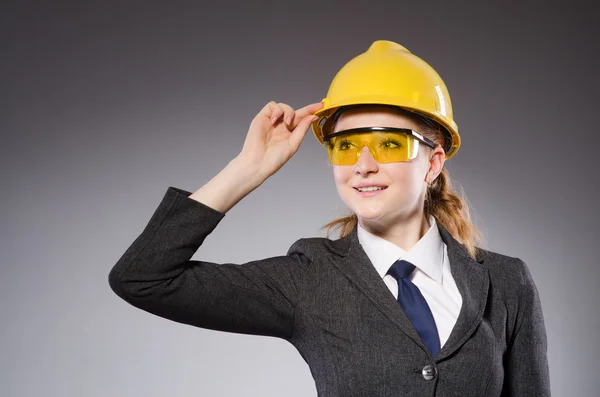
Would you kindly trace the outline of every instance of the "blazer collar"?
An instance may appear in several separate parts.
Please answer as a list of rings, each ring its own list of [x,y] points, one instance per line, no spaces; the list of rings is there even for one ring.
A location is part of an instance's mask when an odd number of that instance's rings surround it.
[[[433,360],[439,361],[455,352],[470,336],[481,321],[486,304],[489,285],[489,277],[487,268],[481,265],[485,260],[479,251],[475,261],[468,254],[464,246],[457,241],[440,222],[436,223],[443,241],[447,245],[448,257],[452,274],[462,298],[462,306],[456,323],[452,330],[448,340]],[[428,349],[421,340],[414,327],[378,273],[360,244],[357,235],[357,225],[349,234],[337,240],[325,239],[325,246],[339,257],[332,261],[339,270],[364,293],[379,310],[393,323],[425,351],[430,354]]]

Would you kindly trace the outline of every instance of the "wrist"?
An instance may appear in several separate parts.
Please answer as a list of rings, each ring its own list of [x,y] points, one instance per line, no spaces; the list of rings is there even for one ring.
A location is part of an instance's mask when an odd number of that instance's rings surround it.
[[[262,184],[270,175],[265,175],[261,170],[261,166],[250,160],[238,155],[229,162],[228,167],[234,169],[235,174],[242,177],[245,181],[249,182],[254,185],[258,186]]]

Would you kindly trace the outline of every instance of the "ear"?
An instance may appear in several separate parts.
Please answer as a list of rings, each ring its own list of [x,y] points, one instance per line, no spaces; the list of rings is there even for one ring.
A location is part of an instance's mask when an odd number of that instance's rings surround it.
[[[429,184],[433,183],[433,182],[442,171],[444,165],[445,159],[445,153],[443,149],[439,144],[433,150],[432,148],[429,154],[429,158],[428,171],[425,178],[425,182]]]

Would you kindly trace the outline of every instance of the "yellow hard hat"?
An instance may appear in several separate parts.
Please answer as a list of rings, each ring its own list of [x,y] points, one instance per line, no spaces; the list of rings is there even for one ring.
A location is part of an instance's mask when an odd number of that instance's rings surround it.
[[[311,125],[316,138],[323,146],[324,142],[323,135],[326,122],[340,107],[363,104],[379,104],[397,106],[420,114],[440,124],[444,128],[446,160],[454,155],[460,146],[460,138],[457,125],[454,121],[449,93],[442,79],[431,66],[399,44],[391,41],[379,40],[372,43],[368,50],[352,59],[341,68],[335,76],[323,101],[325,106],[314,114],[320,117]]]

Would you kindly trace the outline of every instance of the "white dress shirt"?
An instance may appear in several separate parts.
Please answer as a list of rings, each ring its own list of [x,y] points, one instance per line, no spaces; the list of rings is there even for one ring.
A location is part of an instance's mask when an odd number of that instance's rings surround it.
[[[416,269],[409,278],[419,289],[430,307],[439,335],[441,347],[445,344],[455,324],[462,305],[462,299],[451,273],[447,252],[447,247],[441,237],[434,217],[430,215],[429,222],[430,227],[426,233],[410,250],[406,251],[392,243],[367,231],[358,224],[357,235],[360,243],[367,255],[389,289],[397,300],[398,288],[397,280],[393,276],[385,274],[396,260],[403,259],[415,265]]]

